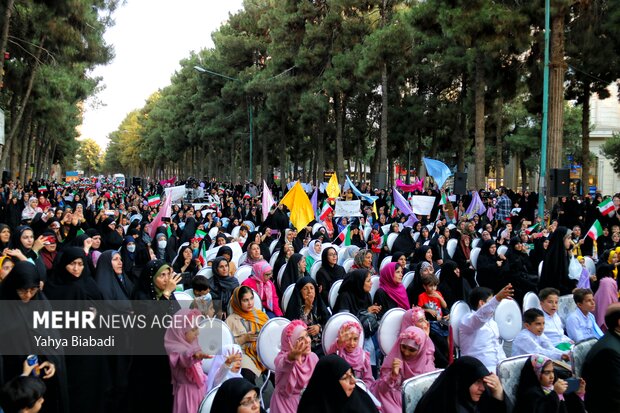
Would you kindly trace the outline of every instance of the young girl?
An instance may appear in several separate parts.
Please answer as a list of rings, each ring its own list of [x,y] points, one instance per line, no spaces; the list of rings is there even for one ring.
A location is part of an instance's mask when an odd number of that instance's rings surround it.
[[[331,346],[328,350],[328,354],[335,353],[349,363],[355,373],[355,376],[363,380],[369,389],[375,381],[372,375],[372,371],[370,363],[370,354],[358,345],[362,331],[360,324],[351,320],[343,324],[339,330],[338,338]]]
[[[301,396],[301,392],[307,385],[318,361],[318,356],[311,352],[311,341],[307,331],[307,326],[302,320],[294,320],[284,328],[281,337],[281,349],[275,360],[276,370],[276,382],[270,406],[270,413],[296,413]]]
[[[400,334],[398,340],[384,361],[380,372],[380,376],[370,390],[378,398],[382,405],[382,412],[398,412],[402,411],[401,385],[406,379],[435,370],[434,357],[428,353],[427,346],[431,345],[431,341],[424,331],[417,327],[409,327]]]
[[[212,357],[203,353],[198,343],[199,328],[198,321],[201,314],[198,310],[183,309],[174,314],[174,322],[166,332],[164,338],[164,345],[169,358],[172,378],[174,401],[173,413],[180,413],[197,411],[200,404],[206,393],[206,376],[202,369],[201,360]]]
[[[530,413],[546,413],[585,412],[583,400],[585,392],[585,381],[580,378],[580,385],[576,393],[566,394],[567,386],[567,382],[560,379],[554,382],[555,377],[552,359],[539,355],[532,355],[529,361],[526,362],[522,370],[518,386],[516,399],[515,412]]]
[[[231,344],[223,347],[220,354],[215,357],[210,368],[207,380],[207,388],[212,389],[220,385],[225,381],[232,378],[241,378],[242,351],[240,346],[236,344]]]

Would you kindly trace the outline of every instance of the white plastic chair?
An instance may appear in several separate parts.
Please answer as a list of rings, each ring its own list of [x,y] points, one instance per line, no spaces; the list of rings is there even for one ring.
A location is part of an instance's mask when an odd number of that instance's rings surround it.
[[[472,248],[477,248],[481,241],[481,239],[479,238],[475,238],[471,243],[471,248],[474,249]]]
[[[384,257],[380,264],[380,271],[389,263],[391,262],[392,258],[391,254],[390,256],[388,256]]]
[[[198,413],[211,413],[211,408],[213,404],[214,400],[215,397],[220,386],[217,386],[209,391],[201,403],[199,407]]]
[[[355,261],[351,258],[349,258],[342,265],[345,270],[346,273],[349,273],[351,270],[352,265],[353,267],[354,262]]]
[[[477,260],[481,250],[480,248],[474,248],[470,253],[470,260],[472,265],[474,269],[477,269]]]
[[[447,243],[446,247],[450,258],[453,258],[454,255],[458,244],[458,240],[453,238],[447,241]]]
[[[320,260],[316,260],[318,261],[315,261],[310,269],[310,275],[312,279],[316,281],[316,275],[318,271],[321,267],[322,265],[322,261]]]
[[[390,233],[388,236],[387,241],[387,245],[390,251],[392,251],[392,248],[395,241],[399,234],[400,233]]]
[[[336,301],[338,297],[339,290],[343,281],[344,280],[337,280],[331,286],[328,294],[329,306],[333,309],[336,303]]]
[[[281,251],[276,251],[278,252],[273,253],[270,259],[269,263],[272,268],[275,266],[275,262],[276,262],[279,255]]]
[[[403,276],[402,283],[405,288],[406,288],[410,285],[413,280],[415,275],[415,271],[409,271]]]
[[[371,297],[374,301],[374,296],[379,287],[379,283],[380,277],[378,276],[372,276],[371,279],[372,284],[370,292]]]
[[[239,267],[234,275],[237,279],[240,285],[248,278],[252,275],[252,267],[247,265],[242,265],[244,266]]]
[[[522,308],[523,313],[529,309],[533,308],[540,309],[541,309],[539,297],[534,293],[530,291],[525,294],[523,301],[523,310]]]
[[[505,255],[507,253],[508,249],[508,247],[504,245],[502,245],[498,247],[497,252],[500,255]]]
[[[283,294],[282,301],[282,310],[285,312],[289,302],[292,296],[295,285],[293,284],[292,284],[288,286]]]

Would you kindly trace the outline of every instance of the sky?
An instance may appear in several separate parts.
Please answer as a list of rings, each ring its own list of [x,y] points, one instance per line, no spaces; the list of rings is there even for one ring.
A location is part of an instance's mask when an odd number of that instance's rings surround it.
[[[125,4],[117,9],[113,16],[117,24],[107,30],[104,36],[107,43],[114,46],[115,57],[109,65],[97,67],[90,75],[103,77],[99,85],[105,88],[86,102],[81,133],[82,138],[94,138],[103,149],[108,143],[107,135],[116,130],[129,111],[143,107],[147,98],[155,91],[170,84],[170,79],[176,70],[180,69],[179,61],[189,56],[190,52],[213,47],[211,33],[217,29],[228,19],[229,13],[233,14],[242,9],[242,0],[176,0],[172,2],[168,0],[126,0]]]

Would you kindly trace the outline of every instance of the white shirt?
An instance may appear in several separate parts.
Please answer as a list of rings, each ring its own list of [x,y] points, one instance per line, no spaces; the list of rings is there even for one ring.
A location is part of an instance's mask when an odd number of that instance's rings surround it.
[[[566,353],[554,347],[551,341],[544,334],[538,336],[525,328],[519,332],[512,344],[512,356],[531,354],[540,354],[555,360],[561,360],[561,356]]]
[[[578,308],[567,317],[566,328],[568,336],[576,343],[591,338],[599,338],[603,335],[601,331],[600,335],[594,328],[596,324],[594,315],[589,312],[587,316]],[[600,331],[597,325],[597,329]]]
[[[561,319],[557,313],[557,312],[552,316],[543,311],[545,322],[544,334],[551,342],[554,346],[559,344],[563,342],[570,342],[570,338],[564,334],[564,326]]]
[[[498,325],[493,319],[493,314],[500,302],[494,297],[491,300],[474,312],[464,316],[458,328],[462,355],[471,356],[476,358],[484,364],[490,372],[495,372],[497,364],[506,358],[500,339]]]

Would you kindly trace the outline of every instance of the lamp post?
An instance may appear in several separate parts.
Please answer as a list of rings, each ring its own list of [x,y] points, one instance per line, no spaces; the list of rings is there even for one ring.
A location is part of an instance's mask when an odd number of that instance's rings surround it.
[[[249,168],[250,166],[249,181],[252,182],[253,180],[253,106],[251,103],[249,96],[247,98],[247,105],[249,124]],[[204,68],[200,66],[194,66],[195,70],[201,73],[221,77],[231,81],[241,81],[240,79],[221,74]],[[278,74],[267,79],[267,80],[271,80],[279,77],[293,70],[297,66],[293,66]]]
[[[549,92],[549,61],[550,39],[550,0],[545,0],[545,32],[544,43],[545,41],[544,58],[543,87],[543,110],[541,148],[541,153],[539,187],[538,214],[542,220],[544,218],[545,199],[546,185],[547,149],[548,108]]]
[[[252,182],[253,180],[253,108],[249,97],[247,97],[247,107],[249,122],[249,181]],[[195,70],[201,73],[221,77],[233,81],[241,81],[237,78],[235,78],[212,71],[199,66],[194,66]]]

